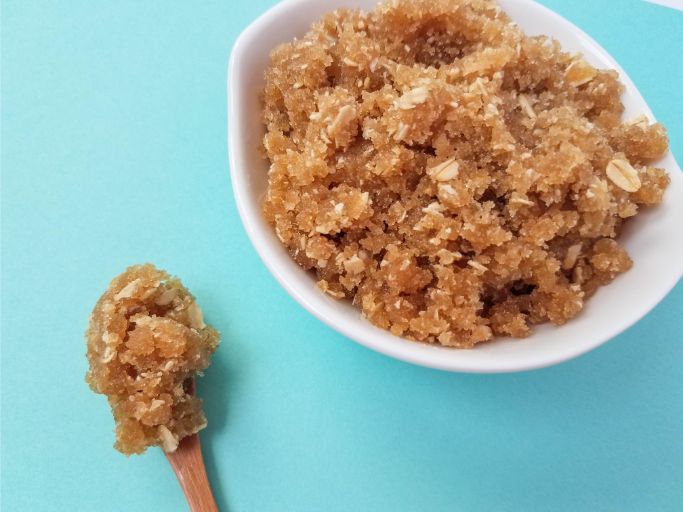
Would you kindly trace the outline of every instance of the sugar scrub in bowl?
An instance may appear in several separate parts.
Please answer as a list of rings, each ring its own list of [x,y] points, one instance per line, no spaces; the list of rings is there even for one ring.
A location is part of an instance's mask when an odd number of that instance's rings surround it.
[[[668,150],[667,135],[622,69],[591,39],[561,17],[531,1],[499,2],[473,0],[399,1],[380,3],[358,1],[329,3],[293,1],[280,3],[249,27],[234,46],[229,75],[230,160],[235,196],[245,227],[261,257],[280,283],[306,308],[334,328],[368,347],[409,362],[450,370],[485,372],[514,371],[545,366],[574,357],[603,343],[640,318],[660,300],[682,275],[683,245],[675,235],[682,212],[680,172]]]

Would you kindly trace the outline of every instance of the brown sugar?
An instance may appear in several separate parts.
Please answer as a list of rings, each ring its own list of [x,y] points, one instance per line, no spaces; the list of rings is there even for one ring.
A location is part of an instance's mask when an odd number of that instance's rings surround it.
[[[642,117],[622,121],[621,85],[616,71],[596,69],[580,56],[566,53],[549,37],[527,37],[492,0],[395,0],[381,4],[374,11],[340,10],[325,15],[301,38],[273,49],[263,97],[264,148],[271,165],[263,212],[298,265],[315,273],[320,288],[334,298],[351,300],[372,323],[406,338],[457,347],[470,347],[499,335],[525,337],[536,323],[551,322],[560,326],[578,314],[589,296],[632,266],[632,260],[616,240],[625,222],[643,207],[658,204],[670,180],[664,170],[648,165],[668,150],[665,128]]]
[[[208,367],[211,357],[219,342],[219,333],[204,323],[201,312],[193,297],[179,280],[149,264],[132,266],[113,280],[94,308],[86,335],[89,370],[85,378],[93,391],[107,395],[116,423],[116,448],[124,454],[142,453],[149,446],[159,445],[168,453],[176,450],[179,440],[204,428],[207,424],[201,401],[192,394],[192,377]]]

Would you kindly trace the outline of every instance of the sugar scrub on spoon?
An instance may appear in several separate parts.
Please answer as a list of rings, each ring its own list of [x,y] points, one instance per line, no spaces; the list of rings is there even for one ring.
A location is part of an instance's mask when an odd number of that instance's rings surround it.
[[[192,379],[199,372],[207,368],[219,342],[219,332],[204,323],[201,312],[193,297],[177,278],[173,277],[149,264],[131,267],[113,280],[94,308],[86,334],[89,369],[85,378],[93,391],[107,395],[116,423],[116,449],[127,455],[143,452],[149,446],[160,446],[167,452],[174,452],[182,439],[203,429],[207,423],[200,399],[194,396]]]

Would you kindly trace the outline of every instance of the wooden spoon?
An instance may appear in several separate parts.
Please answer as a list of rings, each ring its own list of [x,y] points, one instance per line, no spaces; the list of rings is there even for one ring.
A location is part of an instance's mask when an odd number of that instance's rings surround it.
[[[174,452],[167,452],[166,456],[176,476],[188,502],[191,512],[217,512],[218,510],[208,479],[204,463],[198,433],[182,439]],[[194,395],[194,378],[187,383],[188,392]]]

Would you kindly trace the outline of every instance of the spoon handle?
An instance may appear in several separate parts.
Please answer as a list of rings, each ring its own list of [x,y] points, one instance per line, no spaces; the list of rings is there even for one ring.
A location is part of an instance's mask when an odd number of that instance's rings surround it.
[[[181,440],[175,452],[165,454],[174,472],[185,495],[191,512],[214,512],[218,511],[210,486],[203,461],[199,436],[195,434]]]

